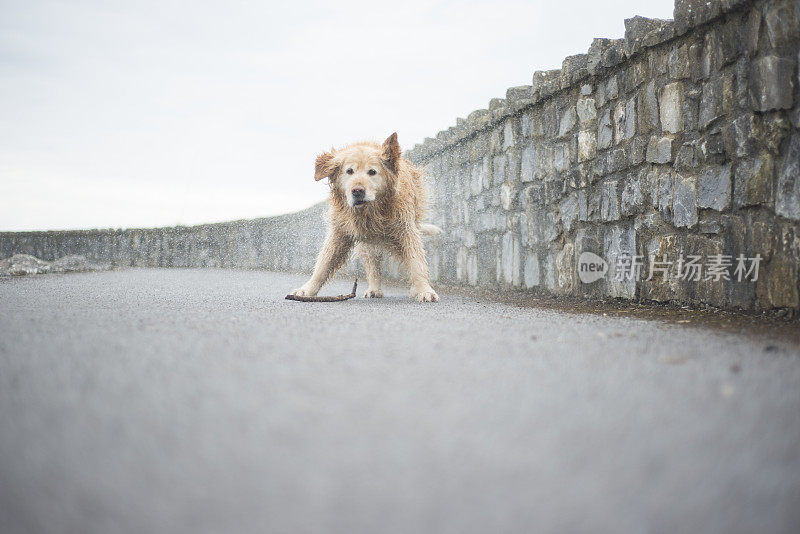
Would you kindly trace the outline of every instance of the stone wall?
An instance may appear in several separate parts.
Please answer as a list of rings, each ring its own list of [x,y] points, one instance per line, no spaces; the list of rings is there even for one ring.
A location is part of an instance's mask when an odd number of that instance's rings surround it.
[[[505,99],[497,99],[407,153],[408,157],[426,168],[433,202],[433,221],[446,230],[443,236],[427,244],[432,278],[441,282],[507,287],[558,295],[644,299],[750,309],[799,308],[798,273],[800,262],[800,3],[795,0],[676,0],[674,21],[628,18],[625,39],[595,39],[587,53],[566,58],[560,70],[533,73],[532,85],[508,89]],[[82,254],[95,261],[136,266],[214,266],[309,271],[323,239],[322,204],[299,213],[279,217],[188,227],[131,230],[0,233],[0,258],[23,252],[50,260],[69,254]],[[607,260],[608,272],[592,283],[581,282],[579,261],[588,252]],[[737,259],[761,258],[757,280],[736,280]],[[625,262],[638,266],[632,276],[615,276]],[[686,266],[701,261],[699,280]],[[397,265],[387,268],[397,276]]]
[[[625,21],[625,39],[595,39],[587,54],[567,57],[560,70],[533,73],[532,85],[508,89],[505,99],[498,99],[408,152],[413,162],[426,166],[436,206],[435,221],[447,234],[429,250],[438,280],[484,286],[496,284],[561,295],[637,298],[750,309],[798,308],[798,267],[800,263],[800,114],[798,55],[800,48],[800,1],[676,0],[674,21],[633,18]],[[585,251],[607,259],[610,273],[594,283],[581,283],[577,262]],[[760,271],[738,281],[738,262],[750,270],[756,262]],[[700,280],[685,264],[700,255]],[[622,267],[641,262],[640,277]],[[723,275],[711,263],[725,266]]]
[[[120,266],[157,267],[203,267],[258,268],[289,271],[308,271],[313,267],[316,255],[324,240],[325,226],[323,219],[325,205],[321,203],[297,213],[275,217],[184,227],[114,230],[95,230],[0,233],[0,259],[16,253],[28,254],[50,261],[72,254],[81,254],[93,261]]]

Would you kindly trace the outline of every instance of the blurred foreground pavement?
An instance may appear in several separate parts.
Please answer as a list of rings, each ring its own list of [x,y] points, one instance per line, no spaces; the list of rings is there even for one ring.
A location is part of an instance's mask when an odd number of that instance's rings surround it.
[[[106,533],[121,532],[367,532],[572,532],[605,533],[676,532],[763,533],[800,531],[800,351],[786,342],[646,320],[569,314],[443,294],[440,304],[410,302],[405,289],[389,289],[387,298],[311,304],[284,301],[282,296],[305,281],[302,276],[264,272],[178,269],[116,271],[0,280],[0,532]],[[342,279],[323,288],[324,295],[348,293],[352,283]]]

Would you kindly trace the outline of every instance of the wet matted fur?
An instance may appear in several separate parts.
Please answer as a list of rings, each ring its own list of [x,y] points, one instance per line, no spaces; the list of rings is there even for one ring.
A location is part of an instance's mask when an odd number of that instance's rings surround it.
[[[438,302],[438,296],[430,285],[428,269],[422,238],[442,231],[438,227],[422,222],[426,215],[427,197],[421,171],[402,155],[395,132],[383,143],[359,142],[317,156],[315,167],[315,180],[328,178],[330,187],[329,208],[330,223],[324,245],[318,256],[312,277],[292,294],[300,296],[315,296],[325,282],[344,264],[354,247],[363,260],[369,285],[364,297],[382,297],[381,280],[381,266],[385,254],[393,254],[407,267],[411,284],[411,296],[422,302]]]

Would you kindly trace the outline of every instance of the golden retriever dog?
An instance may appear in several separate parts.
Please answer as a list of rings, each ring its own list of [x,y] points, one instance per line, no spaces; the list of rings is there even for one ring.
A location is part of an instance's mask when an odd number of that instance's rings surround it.
[[[398,258],[407,269],[411,284],[411,296],[421,302],[436,302],[439,298],[429,283],[428,267],[422,237],[442,231],[434,225],[421,223],[426,214],[427,197],[420,170],[402,156],[395,132],[382,145],[374,142],[359,142],[318,156],[315,165],[315,181],[328,177],[330,187],[329,212],[330,223],[324,245],[318,256],[312,277],[293,294],[300,296],[315,296],[320,289],[348,259],[351,251],[354,247],[363,260],[368,281],[367,298],[383,297],[381,286],[381,268],[384,254],[389,253]]]

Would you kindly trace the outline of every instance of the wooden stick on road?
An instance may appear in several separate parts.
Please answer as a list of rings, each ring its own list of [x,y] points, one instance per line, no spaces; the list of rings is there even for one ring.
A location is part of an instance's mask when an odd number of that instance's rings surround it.
[[[339,302],[354,298],[356,296],[357,284],[357,277],[354,282],[353,288],[351,293],[347,295],[341,295],[328,297],[322,296],[299,296],[291,294],[286,295],[285,299],[289,300],[305,302]]]

